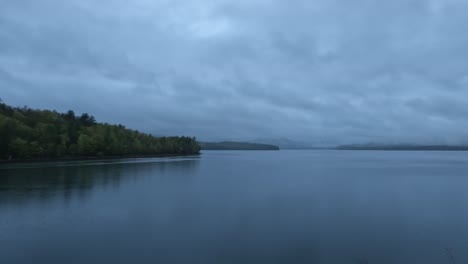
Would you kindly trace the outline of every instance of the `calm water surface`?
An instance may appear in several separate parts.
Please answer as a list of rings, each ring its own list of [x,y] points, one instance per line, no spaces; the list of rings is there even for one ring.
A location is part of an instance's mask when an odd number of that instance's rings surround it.
[[[453,256],[456,263],[468,263],[468,152],[296,151],[260,152],[228,151],[205,151],[200,157],[38,164],[0,165],[0,263],[207,263],[452,263],[449,255]]]

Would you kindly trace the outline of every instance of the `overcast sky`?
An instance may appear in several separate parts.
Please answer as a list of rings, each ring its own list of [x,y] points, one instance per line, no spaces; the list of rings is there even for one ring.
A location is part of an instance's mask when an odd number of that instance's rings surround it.
[[[13,105],[92,113],[99,121],[125,124],[129,127],[160,135],[192,135],[204,140],[270,138],[285,137],[297,140],[344,143],[357,142],[422,142],[449,143],[468,142],[468,0],[282,0],[0,0],[0,99]]]

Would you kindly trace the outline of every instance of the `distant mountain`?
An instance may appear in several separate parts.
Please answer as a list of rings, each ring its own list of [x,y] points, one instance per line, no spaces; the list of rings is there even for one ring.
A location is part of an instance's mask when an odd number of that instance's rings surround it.
[[[344,145],[336,147],[336,149],[341,150],[381,150],[396,151],[400,150],[417,151],[468,151],[468,145],[424,145],[402,144],[382,144],[370,143],[368,144],[360,144]]]
[[[266,144],[251,143],[245,142],[224,141],[222,142],[200,142],[200,146],[202,150],[277,150],[281,149],[278,146]]]

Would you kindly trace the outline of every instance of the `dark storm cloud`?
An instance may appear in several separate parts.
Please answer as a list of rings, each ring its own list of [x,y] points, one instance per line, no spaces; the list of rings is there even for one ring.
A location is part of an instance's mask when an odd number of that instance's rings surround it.
[[[321,141],[338,143],[375,141],[396,142],[432,142],[445,143],[466,142],[468,137],[468,41],[466,32],[468,2],[460,0],[443,0],[347,1],[343,0],[287,1],[260,0],[242,1],[224,0],[220,1],[78,0],[62,1],[2,0],[0,11],[0,97],[10,104],[62,110],[73,109],[79,112],[91,112],[101,121],[120,123],[155,134],[189,134],[205,139],[245,139],[265,137],[290,137],[307,141]]]

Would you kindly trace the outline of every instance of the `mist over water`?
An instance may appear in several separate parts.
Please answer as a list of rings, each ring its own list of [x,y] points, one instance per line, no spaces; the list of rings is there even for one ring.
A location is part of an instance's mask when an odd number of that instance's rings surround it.
[[[360,0],[296,0],[292,1],[234,0],[203,1],[199,0],[99,0],[2,0],[0,12],[0,98],[10,105],[65,111],[71,109],[79,113],[91,113],[97,121],[124,125],[130,128],[162,136],[183,135],[194,136],[204,141],[272,139],[286,138],[315,145],[365,143],[467,144],[468,124],[468,59],[466,26],[468,22],[468,0],[400,0],[382,1]]]
[[[333,264],[337,263],[388,264],[468,264],[468,33],[468,0],[304,0],[282,1],[256,0],[42,0],[0,0],[0,264],[141,264]],[[55,160],[104,157],[147,157],[156,155],[173,157],[59,162],[21,163],[26,160]],[[178,157],[172,156],[198,154],[200,149],[277,149],[281,151],[203,151],[202,155]],[[377,149],[418,151],[373,151]]]
[[[457,263],[468,262],[468,198],[467,185],[468,155],[463,152],[298,151],[259,152],[255,151],[206,151],[198,157],[64,163],[4,165],[0,166],[0,252],[2,263],[451,263],[446,248],[452,253]]]

